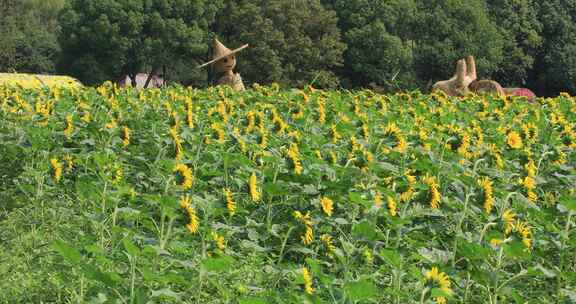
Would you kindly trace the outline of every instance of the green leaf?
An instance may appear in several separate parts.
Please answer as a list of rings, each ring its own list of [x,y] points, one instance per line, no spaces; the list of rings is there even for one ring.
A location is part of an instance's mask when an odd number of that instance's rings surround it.
[[[55,240],[52,247],[61,255],[64,259],[73,264],[77,264],[80,263],[82,257],[79,251],[73,247],[66,243],[60,240]]]
[[[97,293],[99,294],[95,297],[93,297],[89,303],[94,304],[101,304],[108,303],[108,299],[106,295],[102,293]]]
[[[350,223],[344,218],[336,218],[335,217],[334,222],[340,225],[347,225]]]
[[[382,258],[388,265],[398,269],[401,268],[402,264],[402,260],[400,255],[396,252],[391,250],[384,249],[380,251],[380,255]]]
[[[353,235],[356,237],[364,238],[370,240],[375,240],[378,238],[378,234],[373,225],[367,221],[363,221],[359,223],[358,223],[353,226],[352,231]]]
[[[572,196],[562,196],[559,201],[560,201],[560,205],[561,204],[569,210],[573,211],[571,212],[576,212],[576,197]]]
[[[249,167],[253,164],[252,163],[247,157],[242,154],[236,153],[223,153],[222,158],[225,166],[229,167],[232,166],[242,166]]]
[[[419,254],[429,262],[435,264],[446,264],[452,257],[452,252],[448,251],[440,250],[435,248],[429,249],[425,248],[422,248],[418,249],[418,254]]]
[[[84,264],[82,267],[83,272],[87,278],[93,280],[98,281],[105,284],[105,285],[109,287],[113,287],[115,286],[117,281],[118,281],[118,277],[117,276],[113,276],[110,274],[102,272],[93,266],[88,264]]]
[[[102,189],[98,189],[97,185],[92,179],[85,177],[81,177],[76,181],[75,186],[76,192],[79,198],[84,200],[91,201],[89,200],[95,201],[99,199],[99,194]]]
[[[490,256],[491,250],[487,248],[481,246],[475,243],[471,243],[466,240],[462,238],[458,238],[457,243],[457,254],[462,256],[470,260],[485,260]]]
[[[159,297],[166,298],[171,298],[177,300],[181,300],[181,294],[173,291],[171,289],[165,288],[164,289],[156,290],[152,291],[151,298],[155,298]]]
[[[246,298],[242,298],[239,300],[239,304],[266,304],[267,302],[267,301],[261,298],[253,297],[244,297]]]
[[[378,290],[377,290],[376,286],[367,279],[363,279],[353,282],[348,282],[344,284],[344,289],[348,297],[353,301],[360,301],[367,300],[375,298],[378,294]]]
[[[321,274],[321,269],[319,264],[317,261],[317,260],[310,258],[306,258],[306,262],[310,267],[312,274],[316,275]]]
[[[145,304],[149,302],[147,291],[144,289],[140,289],[136,292],[135,303],[140,304]]]
[[[519,304],[524,303],[525,303],[525,300],[524,300],[519,292],[513,289],[511,289],[510,292],[510,296],[514,299],[515,303]]]
[[[202,261],[201,263],[204,270],[212,272],[223,272],[229,270],[233,266],[234,260],[231,256],[228,256],[225,255],[221,256],[208,258]]]
[[[319,192],[316,186],[312,185],[305,185],[303,189],[302,188],[302,193],[309,195],[315,195],[319,194]]]
[[[447,298],[451,297],[451,294],[447,293],[444,291],[438,288],[433,288],[431,291],[431,297],[435,298],[439,297],[443,297]]]
[[[180,209],[178,201],[178,198],[171,196],[162,196],[160,200],[161,207],[163,212],[168,216],[170,217],[174,217],[177,211]]]
[[[556,277],[556,272],[553,270],[548,269],[543,266],[540,264],[538,264],[538,265],[534,267],[529,269],[528,272],[530,274],[542,275],[548,278],[552,278]]]
[[[107,155],[105,153],[101,152],[100,152],[93,155],[93,159],[97,165],[101,168],[105,167],[109,160]]]
[[[154,271],[148,267],[143,266],[140,269],[143,278],[145,282],[152,282],[157,280],[159,276],[158,276],[157,272]]]
[[[287,186],[283,183],[279,182],[275,183],[268,183],[264,184],[263,188],[264,192],[268,195],[277,195],[277,196],[290,194],[289,193]]]
[[[349,198],[351,202],[359,204],[362,204],[363,199],[362,198],[360,193],[356,192],[350,192],[349,194]]]
[[[377,164],[380,168],[393,173],[396,174],[399,172],[398,167],[392,164],[385,162],[378,162]]]
[[[139,248],[135,245],[127,238],[123,239],[123,244],[124,248],[128,254],[134,257],[139,255],[140,253],[140,252]]]
[[[420,158],[414,163],[413,168],[416,170],[424,172],[430,172],[431,175],[436,175],[438,171],[438,170],[434,165],[430,159]]]
[[[372,206],[372,202],[369,201],[362,198],[362,194],[357,192],[350,192],[349,194],[349,198],[351,202],[364,206],[365,208],[369,208]]]
[[[526,259],[530,258],[530,255],[522,243],[522,242],[516,240],[509,243],[505,244],[504,245],[504,252],[507,256],[511,258]]]
[[[562,289],[561,292],[564,296],[568,297],[573,303],[576,303],[576,292],[572,290],[566,289]]]

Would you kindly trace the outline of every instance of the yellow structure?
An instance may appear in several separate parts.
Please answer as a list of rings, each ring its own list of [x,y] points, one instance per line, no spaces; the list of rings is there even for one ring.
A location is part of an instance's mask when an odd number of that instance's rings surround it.
[[[65,88],[81,87],[83,86],[81,82],[74,78],[67,76],[38,75],[32,74],[7,73],[0,73],[0,86],[4,85],[11,86],[19,86],[23,88],[40,88],[44,86],[51,87],[67,87]]]

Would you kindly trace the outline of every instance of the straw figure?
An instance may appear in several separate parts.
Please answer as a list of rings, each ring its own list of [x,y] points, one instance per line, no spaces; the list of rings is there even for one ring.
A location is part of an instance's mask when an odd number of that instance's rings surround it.
[[[491,80],[480,80],[472,82],[469,86],[469,90],[474,93],[481,95],[486,94],[491,94],[501,96],[511,96],[526,97],[528,101],[532,102],[536,99],[536,95],[530,90],[525,88],[503,88],[498,82]]]
[[[486,94],[491,94],[501,96],[521,96],[526,97],[528,101],[532,102],[536,99],[536,95],[531,90],[524,88],[503,88],[498,82],[491,80],[477,80],[475,61],[474,56],[468,56],[467,60],[462,59],[458,61],[456,75],[448,80],[438,82],[433,86],[433,91],[440,90],[451,96],[461,96],[470,92],[481,95]]]
[[[434,84],[433,91],[442,91],[450,96],[462,96],[466,95],[469,91],[468,87],[471,83],[475,81],[477,77],[475,61],[473,56],[468,56],[466,60],[462,59],[457,62],[456,72],[454,76],[448,80],[440,81]]]
[[[213,70],[216,76],[216,85],[227,85],[238,91],[243,91],[245,88],[241,77],[239,73],[234,73],[234,69],[236,65],[236,59],[235,54],[240,51],[248,47],[248,43],[236,49],[232,50],[229,49],[225,46],[216,38],[213,45],[213,59],[199,66],[199,68],[212,64],[213,64]]]
[[[469,90],[479,95],[483,95],[490,94],[501,96],[505,96],[506,94],[504,90],[498,82],[490,80],[476,80],[469,85]]]

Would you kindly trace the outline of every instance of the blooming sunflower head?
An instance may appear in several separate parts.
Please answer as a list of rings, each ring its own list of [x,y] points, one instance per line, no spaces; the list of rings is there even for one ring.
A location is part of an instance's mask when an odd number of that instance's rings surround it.
[[[508,133],[507,138],[507,143],[510,148],[515,149],[521,149],[523,145],[521,136],[516,132],[514,131],[512,131]]]
[[[525,166],[526,171],[528,176],[536,176],[537,171],[538,169],[536,165],[535,164],[534,160],[530,159],[526,165]]]
[[[326,249],[328,254],[330,254],[336,250],[336,246],[333,243],[333,239],[331,235],[327,234],[323,234],[320,238],[320,239],[323,243]]]
[[[483,206],[485,210],[488,215],[490,213],[494,205],[493,188],[493,182],[487,177],[485,177],[478,180],[478,185],[482,188],[483,196]]]
[[[234,201],[232,192],[229,188],[225,188],[224,191],[224,196],[226,203],[226,207],[228,210],[230,216],[231,216],[235,215],[237,208],[236,202]]]
[[[530,249],[532,245],[532,234],[528,222],[523,222],[519,220],[518,219],[514,225],[514,229],[522,238],[522,242],[524,246],[528,249]]]
[[[527,141],[533,141],[537,139],[538,135],[538,127],[533,123],[527,123],[522,126],[523,133],[524,137]]]
[[[224,251],[226,248],[226,241],[224,237],[216,232],[213,231],[211,235],[212,235],[212,238],[216,244],[216,246],[219,250]]]
[[[495,246],[493,247],[497,247],[503,244],[504,242],[504,240],[496,238],[492,238],[490,241],[490,245]]]
[[[330,198],[326,197],[322,197],[320,200],[320,204],[323,212],[328,216],[330,217],[332,215],[334,207],[333,205],[333,201]]]
[[[127,126],[124,126],[122,130],[122,135],[123,147],[127,147],[130,143],[130,139],[131,131]]]
[[[374,196],[374,204],[376,208],[380,208],[381,207],[383,202],[382,195],[379,191],[376,191],[375,195]]]
[[[310,273],[306,267],[302,267],[304,268],[301,268],[301,272],[304,283],[304,290],[307,294],[312,295],[314,294],[315,290],[313,287],[313,282],[312,277],[310,274]]]
[[[441,194],[439,190],[439,185],[436,178],[437,177],[426,175],[423,180],[425,184],[429,187],[429,193],[430,205],[432,209],[438,209],[440,205],[441,201]]]
[[[261,197],[261,193],[259,192],[258,185],[258,180],[256,174],[253,172],[250,177],[249,181],[249,185],[250,195],[253,202],[255,202],[259,201]]]
[[[445,295],[449,297],[455,294],[451,288],[451,284],[449,276],[443,272],[440,272],[437,267],[432,267],[432,269],[426,272],[424,275],[426,279],[432,286],[432,287],[440,289]],[[439,304],[448,302],[445,296],[434,297],[435,302]]]
[[[53,174],[54,179],[57,184],[60,180],[62,175],[62,166],[56,158],[53,158],[49,160],[52,168]]]
[[[188,209],[191,204],[191,200],[190,196],[184,196],[180,198],[179,203],[180,207],[186,210],[187,209]]]
[[[505,232],[507,235],[511,233],[514,227],[514,223],[516,219],[516,215],[510,208],[503,212],[502,219],[504,223],[505,228]]]
[[[294,143],[293,142],[290,146],[289,150],[287,151],[287,155],[290,160],[290,162],[295,174],[298,175],[302,174],[303,168],[302,164],[298,147],[298,145]]]
[[[175,166],[173,171],[176,175],[177,184],[185,189],[190,189],[192,186],[194,178],[192,174],[192,170],[185,164],[180,163]]]
[[[536,185],[536,183],[535,179],[529,176],[526,176],[522,181],[522,185],[527,189],[531,190],[535,189]]]
[[[397,204],[394,198],[390,196],[388,196],[387,199],[387,203],[389,214],[392,216],[396,216],[397,214]]]

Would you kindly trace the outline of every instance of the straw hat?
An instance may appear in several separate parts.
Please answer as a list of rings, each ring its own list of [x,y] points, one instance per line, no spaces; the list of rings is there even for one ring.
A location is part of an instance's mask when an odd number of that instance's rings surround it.
[[[212,60],[205,63],[197,67],[200,68],[216,62],[220,60],[248,47],[248,43],[236,49],[232,50],[229,49],[221,43],[218,39],[214,39],[213,50],[214,51],[213,58]]]

